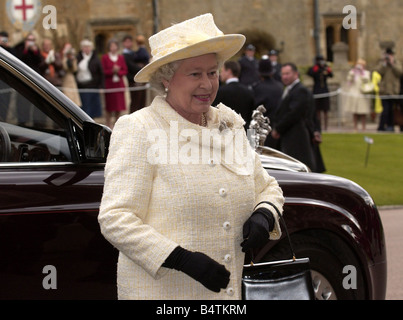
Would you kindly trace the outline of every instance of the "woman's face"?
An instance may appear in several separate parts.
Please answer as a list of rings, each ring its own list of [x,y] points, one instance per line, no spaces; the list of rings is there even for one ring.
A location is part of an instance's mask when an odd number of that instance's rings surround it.
[[[115,42],[111,42],[109,47],[109,51],[112,53],[116,53],[118,50],[119,49],[118,46]]]
[[[216,54],[208,54],[182,60],[172,79],[168,81],[164,80],[164,85],[168,90],[166,100],[178,113],[188,120],[196,123],[201,114],[208,111],[216,96],[219,87],[218,68],[218,64]],[[197,121],[192,121],[193,118]]]
[[[84,45],[86,46],[82,46],[82,50],[86,55],[87,53],[87,55],[91,53],[92,49],[92,47],[90,46]]]

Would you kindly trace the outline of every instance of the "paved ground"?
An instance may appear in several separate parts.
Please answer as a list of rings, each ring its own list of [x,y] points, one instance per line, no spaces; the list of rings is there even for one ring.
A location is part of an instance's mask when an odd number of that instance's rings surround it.
[[[403,240],[403,206],[398,208],[381,208],[380,212],[385,234],[387,251],[388,273],[388,277],[386,299],[389,300],[403,300],[403,252],[402,248]]]

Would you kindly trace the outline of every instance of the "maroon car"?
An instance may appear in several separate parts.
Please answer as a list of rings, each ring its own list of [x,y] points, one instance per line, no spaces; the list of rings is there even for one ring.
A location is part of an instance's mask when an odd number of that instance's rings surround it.
[[[116,299],[116,274],[117,252],[101,235],[97,218],[104,180],[103,173],[111,132],[109,128],[96,123],[57,89],[13,56],[0,48],[0,299]],[[317,299],[384,299],[386,288],[386,255],[383,229],[377,209],[370,195],[354,182],[338,177],[310,172],[304,165],[285,155],[271,149],[261,148],[259,152],[264,166],[279,182],[286,198],[284,213],[297,255],[310,257],[315,291]],[[270,242],[257,253],[257,259],[263,261],[285,257],[288,253],[284,240]]]

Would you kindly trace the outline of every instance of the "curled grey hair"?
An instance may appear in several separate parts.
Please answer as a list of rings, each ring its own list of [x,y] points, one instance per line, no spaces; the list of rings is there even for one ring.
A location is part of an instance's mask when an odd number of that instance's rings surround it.
[[[169,63],[162,66],[155,71],[152,75],[149,82],[150,86],[154,89],[160,94],[164,94],[165,90],[165,87],[163,83],[163,79],[164,80],[170,81],[173,76],[178,68],[180,64],[180,61],[176,61]]]
[[[164,65],[157,69],[152,75],[149,81],[150,86],[160,94],[164,94],[165,92],[165,87],[163,84],[163,80],[165,80],[169,81],[174,75],[183,60],[178,60]],[[224,61],[218,61],[218,71],[220,70],[224,63]]]

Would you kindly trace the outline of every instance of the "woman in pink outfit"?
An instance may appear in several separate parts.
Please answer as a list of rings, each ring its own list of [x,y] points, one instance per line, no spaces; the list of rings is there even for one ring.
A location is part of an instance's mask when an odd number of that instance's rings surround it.
[[[108,53],[103,55],[102,59],[102,63],[105,79],[105,88],[107,92],[105,93],[106,125],[113,129],[113,125],[120,116],[122,111],[126,110],[125,94],[124,90],[125,86],[123,78],[127,73],[127,67],[123,55],[118,54],[119,44],[116,39],[111,39],[108,43]],[[116,120],[112,122],[113,114]],[[112,90],[108,92],[111,88]]]

